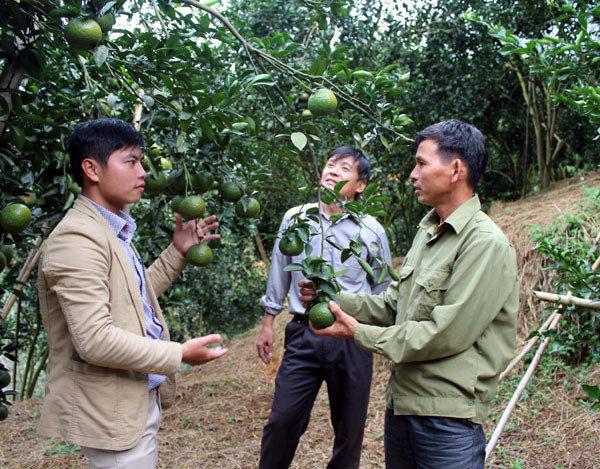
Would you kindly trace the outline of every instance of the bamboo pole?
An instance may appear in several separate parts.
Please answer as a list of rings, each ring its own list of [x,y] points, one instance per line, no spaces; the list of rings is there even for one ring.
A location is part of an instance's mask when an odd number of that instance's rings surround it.
[[[589,309],[600,310],[600,300],[592,300],[584,299],[568,295],[563,295],[545,292],[537,291],[533,291],[534,295],[541,299],[541,300],[548,301],[565,305],[572,305]]]
[[[17,278],[17,282],[12,289],[19,291],[23,290],[23,285],[28,279],[38,260],[41,253],[41,247],[44,241],[42,237],[38,237],[35,243],[37,249],[31,249],[21,269]],[[2,321],[5,321],[17,298],[18,297],[12,291],[2,309]]]
[[[493,451],[504,428],[509,418],[525,388],[532,376],[551,338],[547,336],[538,349],[534,358],[527,371],[521,380],[518,386],[502,416],[486,448],[486,462]],[[549,328],[550,329],[555,328],[562,315],[557,313]]]
[[[503,380],[529,351],[538,340],[540,336],[536,335],[530,339],[517,356],[513,358],[513,359],[506,368],[501,374],[499,378],[499,382]],[[554,311],[546,320],[543,324],[539,330],[540,333],[546,330],[551,322],[558,313],[557,311]]]

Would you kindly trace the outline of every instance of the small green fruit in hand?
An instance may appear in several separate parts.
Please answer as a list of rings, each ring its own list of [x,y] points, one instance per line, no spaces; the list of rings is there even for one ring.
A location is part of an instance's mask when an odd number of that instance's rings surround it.
[[[250,197],[245,197],[236,202],[235,207],[235,211],[237,215],[241,218],[253,218],[259,213],[260,209],[260,205],[258,201],[254,198]]]
[[[205,266],[209,264],[212,260],[213,256],[211,248],[205,243],[202,243],[191,246],[188,250],[186,254],[186,258],[189,263],[196,266]]]
[[[179,203],[178,209],[178,213],[186,220],[191,220],[203,217],[206,207],[204,200],[200,196],[196,195],[192,195],[185,198]]]
[[[287,256],[294,256],[298,255],[302,253],[304,249],[304,244],[298,235],[294,231],[282,237],[279,243],[279,248],[282,253]]]
[[[312,306],[309,311],[309,320],[313,326],[317,329],[325,328],[331,326],[335,322],[335,318],[334,314],[330,310],[328,302],[319,302]]]

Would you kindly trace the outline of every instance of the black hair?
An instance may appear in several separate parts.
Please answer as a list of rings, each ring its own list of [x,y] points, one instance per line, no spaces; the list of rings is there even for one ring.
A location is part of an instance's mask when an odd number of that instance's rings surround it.
[[[350,146],[342,146],[333,150],[328,154],[327,159],[328,161],[332,159],[336,161],[344,158],[351,157],[354,163],[358,162],[358,166],[357,170],[358,174],[358,180],[363,181],[367,184],[369,183],[371,167],[370,163],[364,154]],[[360,193],[356,193],[355,200],[360,199]]]
[[[475,187],[483,175],[486,167],[488,156],[487,148],[484,136],[478,129],[471,125],[456,119],[450,119],[432,125],[426,128],[418,134],[415,143],[415,150],[423,140],[430,139],[436,141],[438,145],[438,152],[443,162],[447,163],[454,158],[458,157],[466,164],[468,171],[467,181],[471,189]]]
[[[145,141],[142,135],[130,124],[114,118],[105,118],[79,123],[73,130],[67,144],[67,148],[70,158],[70,172],[73,178],[78,184],[83,185],[83,172],[81,166],[82,161],[86,158],[92,158],[105,168],[109,157],[115,151],[133,146],[139,146],[141,150],[145,151]]]

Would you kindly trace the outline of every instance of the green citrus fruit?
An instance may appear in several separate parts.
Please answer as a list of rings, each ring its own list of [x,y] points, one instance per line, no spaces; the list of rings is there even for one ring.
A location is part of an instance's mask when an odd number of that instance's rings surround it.
[[[308,100],[308,107],[312,114],[316,116],[324,116],[334,112],[337,108],[337,99],[334,93],[330,90],[326,88],[321,88],[314,93]]]
[[[180,287],[176,287],[173,292],[172,297],[172,299],[178,301],[184,298],[185,296],[185,291],[184,289]]]
[[[259,213],[260,209],[260,205],[258,201],[254,198],[250,197],[245,197],[236,202],[234,209],[237,215],[241,218],[253,218]]]
[[[167,180],[167,187],[168,191],[172,194],[185,194],[186,190],[186,180],[184,171],[182,169],[178,169],[178,170],[171,172]]]
[[[218,239],[212,239],[209,241],[208,242],[209,247],[212,249],[216,249],[221,247],[222,245],[221,238],[216,238]]]
[[[99,17],[95,17],[94,20],[97,22],[101,29],[103,33],[107,33],[111,30],[115,23],[115,19],[113,14],[109,12]]]
[[[237,183],[233,181],[226,181],[221,184],[219,188],[220,193],[222,198],[226,201],[231,202],[236,202],[241,198],[243,194],[243,190],[241,186]]]
[[[312,113],[310,109],[304,109],[301,114],[302,117],[304,118],[308,118],[312,117]]]
[[[214,178],[210,172],[206,171],[202,171],[192,175],[192,185],[195,190],[200,193],[206,192],[212,187],[214,182]]]
[[[7,265],[8,264],[7,260],[5,256],[1,251],[0,253],[0,272],[2,272]]]
[[[8,416],[9,413],[8,408],[8,407],[2,404],[0,404],[0,421],[1,421],[5,420]]]
[[[27,207],[31,208],[35,205],[37,201],[37,197],[35,193],[31,193],[24,195],[20,196],[20,198]]]
[[[82,190],[81,186],[78,183],[73,181],[69,186],[69,190],[76,196],[80,194],[81,194]]]
[[[171,170],[173,166],[171,161],[169,159],[161,157],[160,160],[160,165],[163,170]]]
[[[298,255],[302,253],[304,249],[304,244],[300,238],[296,233],[289,233],[281,238],[279,245],[279,248],[282,253],[287,256],[294,256]]]
[[[29,225],[31,218],[31,210],[24,204],[17,203],[6,206],[0,213],[0,226],[4,232],[14,234],[22,232]]]
[[[184,199],[185,197],[181,195],[175,195],[171,201],[170,205],[172,212],[177,213],[179,213],[178,210],[180,204]]]
[[[189,220],[200,218],[204,215],[206,207],[204,200],[200,196],[196,195],[192,195],[187,197],[181,201],[178,207],[178,212],[184,219]]]
[[[318,329],[322,329],[331,325],[335,322],[335,317],[331,311],[329,307],[328,302],[319,302],[312,306],[309,311],[309,320],[314,327]]]
[[[6,370],[0,370],[0,388],[4,388],[8,386],[11,382],[11,378],[9,372]]]
[[[145,180],[145,185],[144,192],[151,195],[154,194],[159,194],[163,192],[166,188],[167,184],[167,179],[166,175],[162,172],[158,172],[158,178],[154,178],[152,172],[147,172]]]
[[[7,245],[3,245],[1,246],[0,247],[0,252],[5,256],[7,265],[9,265],[12,261],[14,254],[14,248],[11,246]]]
[[[70,46],[82,50],[89,50],[94,48],[102,38],[102,30],[99,24],[94,20],[90,18],[74,18],[68,22],[65,28],[65,37]]]
[[[158,144],[154,143],[149,149],[148,151],[148,155],[153,158],[155,158],[159,156],[160,154],[160,148]]]
[[[211,248],[205,243],[202,243],[191,246],[188,250],[186,254],[186,258],[189,263],[196,266],[205,266],[209,264],[212,260],[213,256]]]

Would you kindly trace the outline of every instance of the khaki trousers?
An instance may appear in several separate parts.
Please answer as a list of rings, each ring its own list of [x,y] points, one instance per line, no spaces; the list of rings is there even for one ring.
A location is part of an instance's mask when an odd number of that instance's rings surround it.
[[[115,451],[98,449],[86,447],[81,448],[83,453],[90,461],[89,469],[154,469],[157,463],[157,435],[161,420],[161,411],[158,387],[149,392],[149,397],[148,414],[145,431],[141,439],[137,445],[130,449],[122,451]]]

